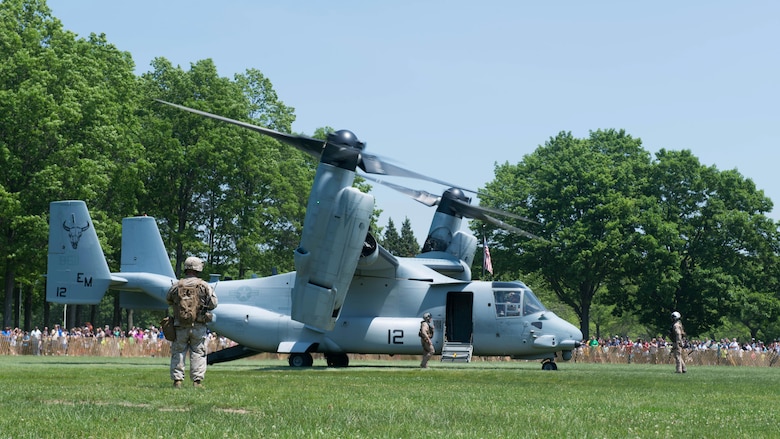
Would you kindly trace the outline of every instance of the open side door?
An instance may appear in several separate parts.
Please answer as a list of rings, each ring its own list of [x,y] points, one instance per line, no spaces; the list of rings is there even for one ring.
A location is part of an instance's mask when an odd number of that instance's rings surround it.
[[[441,361],[455,361],[470,362],[471,356],[473,349],[472,345],[473,325],[473,300],[474,296],[472,292],[450,292],[447,294],[445,328],[445,339],[442,351]]]

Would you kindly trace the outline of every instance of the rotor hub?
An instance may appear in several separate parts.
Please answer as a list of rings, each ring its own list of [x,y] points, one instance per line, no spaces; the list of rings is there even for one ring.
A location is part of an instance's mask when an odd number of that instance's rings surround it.
[[[460,188],[450,188],[443,193],[437,211],[460,218],[463,216],[456,201],[458,201],[470,204],[471,200]]]
[[[327,142],[320,158],[321,162],[336,166],[343,169],[355,171],[361,161],[361,155],[362,151],[365,147],[365,143],[358,140],[355,134],[348,130],[340,130],[327,135]]]
[[[327,135],[327,143],[335,145],[345,147],[353,148],[357,149],[361,151],[365,148],[365,143],[359,140],[356,135],[352,132],[348,130],[339,130],[334,132]]]

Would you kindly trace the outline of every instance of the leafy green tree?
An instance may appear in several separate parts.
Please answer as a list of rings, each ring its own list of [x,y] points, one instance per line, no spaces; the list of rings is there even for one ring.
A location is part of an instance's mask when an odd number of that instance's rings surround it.
[[[293,268],[292,253],[299,240],[306,202],[313,177],[314,162],[299,151],[251,131],[161,105],[151,104],[151,110],[144,118],[147,150],[155,165],[146,183],[154,195],[146,203],[160,220],[167,241],[173,250],[177,272],[187,254],[201,254],[208,262],[210,271],[241,277],[251,273],[270,274],[273,269],[289,270]],[[211,60],[198,61],[186,72],[161,57],[153,62],[154,71],[143,76],[147,99],[158,98],[286,132],[294,119],[293,110],[279,101],[270,82],[258,70],[250,70],[232,80],[219,77]]]
[[[640,236],[632,252],[633,268],[630,274],[630,282],[638,287],[635,294],[615,298],[620,309],[636,313],[641,322],[660,329],[669,327],[669,314],[675,309],[685,315],[687,332],[694,336],[718,326],[723,318],[730,316],[739,318],[748,303],[758,302],[752,293],[766,290],[768,277],[761,273],[776,271],[777,247],[777,225],[764,215],[772,209],[771,201],[756,189],[752,181],[743,177],[735,170],[723,171],[701,165],[690,151],[672,151],[660,150],[653,165],[647,194],[654,201],[644,209]],[[768,284],[776,288],[777,281]]]
[[[736,301],[736,314],[735,318],[749,329],[751,338],[758,339],[763,335],[764,340],[772,336],[767,330],[780,316],[780,301],[772,293],[760,292],[742,292],[742,294],[737,294]]]
[[[0,165],[4,171],[0,179],[0,247],[2,256],[5,297],[3,317],[5,326],[10,324],[13,287],[17,284],[39,285],[43,291],[40,275],[45,272],[47,232],[48,202],[59,199],[84,199],[93,206],[93,220],[101,223],[101,238],[106,242],[109,255],[115,238],[117,210],[132,209],[134,195],[143,188],[134,176],[139,162],[139,147],[133,140],[136,81],[131,57],[107,42],[104,35],[90,35],[88,39],[81,39],[62,29],[61,23],[52,16],[44,1],[28,0],[8,0],[0,3],[0,85],[0,111],[4,116],[0,123]]]
[[[231,157],[225,152],[220,159],[223,168],[214,170],[215,187],[212,191],[214,201],[209,208],[209,257],[213,268],[243,278],[249,273],[270,274],[273,269],[292,270],[292,253],[298,242],[290,236],[300,237],[301,220],[305,212],[306,198],[313,176],[313,162],[301,152],[267,137],[245,130],[240,130],[241,143],[233,146],[237,154]],[[251,69],[244,74],[235,76],[235,80],[249,106],[249,114],[240,118],[262,126],[289,133],[294,116],[291,109],[279,101],[270,81],[257,70]]]
[[[578,139],[563,131],[515,165],[507,163],[496,167],[496,178],[488,183],[481,199],[483,204],[521,215],[538,221],[539,225],[532,231],[546,240],[533,240],[490,227],[485,227],[492,250],[496,248],[506,260],[501,261],[509,271],[538,272],[561,302],[571,307],[580,319],[580,326],[585,338],[589,337],[590,311],[596,294],[608,287],[618,285],[623,276],[626,255],[631,247],[639,222],[641,195],[650,163],[649,154],[643,150],[639,139],[634,139],[623,131],[592,131],[588,139]],[[514,224],[527,230],[528,224]]]
[[[144,206],[161,222],[161,232],[175,259],[175,271],[179,273],[184,259],[190,255],[198,255],[208,260],[209,240],[207,234],[214,222],[209,220],[209,206],[219,206],[221,178],[236,161],[229,159],[241,154],[237,151],[242,143],[242,133],[235,127],[152,102],[153,97],[237,118],[248,111],[240,88],[228,79],[219,77],[212,60],[196,62],[187,73],[161,57],[152,61],[153,71],[142,75],[144,91],[150,109],[144,115],[142,132],[147,154],[153,166],[145,177],[149,195],[144,201]]]

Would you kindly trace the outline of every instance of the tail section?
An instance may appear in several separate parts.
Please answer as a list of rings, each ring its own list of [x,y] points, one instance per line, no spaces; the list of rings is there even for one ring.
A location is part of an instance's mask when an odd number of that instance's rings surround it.
[[[163,275],[172,278],[176,278],[170,260],[166,250],[157,225],[154,218],[146,216],[124,218],[122,225],[121,272],[145,272]]]
[[[121,273],[111,275],[85,202],[71,201],[50,202],[50,222],[48,264],[46,297],[49,302],[69,304],[98,304],[109,287],[119,290],[120,307],[131,309],[164,309],[168,306],[165,299],[167,291],[176,279],[156,223],[153,217],[132,217],[123,219]]]
[[[121,276],[128,280],[127,284],[117,287],[120,291],[119,299],[121,307],[132,309],[166,309],[168,305],[165,300],[166,292],[176,278],[156,222],[154,218],[146,216],[124,218],[122,223]]]
[[[111,283],[112,278],[89,213],[84,201],[70,201],[59,201],[50,203],[50,222],[46,297],[49,302],[69,304],[98,304]]]

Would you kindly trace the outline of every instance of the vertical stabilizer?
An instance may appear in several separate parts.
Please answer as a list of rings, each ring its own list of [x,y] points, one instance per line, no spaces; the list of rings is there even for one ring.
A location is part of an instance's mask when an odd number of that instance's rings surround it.
[[[122,225],[121,272],[145,272],[163,275],[171,278],[175,278],[174,272],[154,217],[142,216],[124,218]]]
[[[50,224],[48,254],[46,299],[50,302],[70,304],[95,304],[99,303],[111,282],[111,275],[86,205],[83,201],[59,201],[50,203]]]

